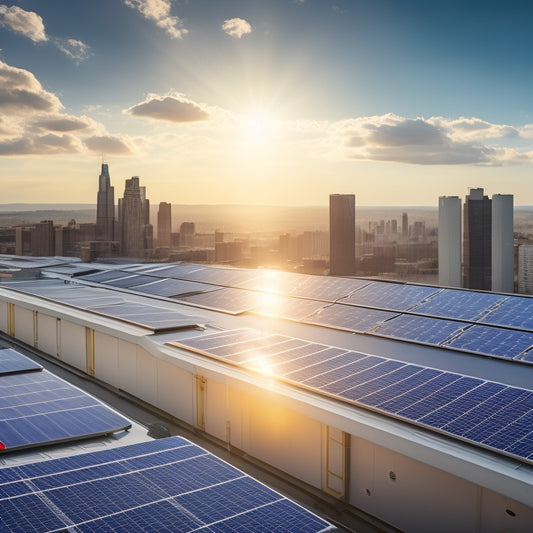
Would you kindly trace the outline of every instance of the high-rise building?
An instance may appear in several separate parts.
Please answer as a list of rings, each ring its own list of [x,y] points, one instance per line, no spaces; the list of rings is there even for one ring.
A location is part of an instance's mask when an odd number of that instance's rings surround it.
[[[533,245],[520,245],[518,248],[518,293],[523,294],[533,294]]]
[[[31,248],[33,256],[55,256],[55,232],[54,225],[52,220],[44,220],[34,226],[31,235]]]
[[[149,223],[149,201],[146,197],[146,188],[139,185],[139,177],[135,176],[130,179],[126,179],[125,186],[124,197],[119,200],[119,218],[121,251],[122,255],[130,257],[147,257],[151,252],[152,227]]]
[[[409,236],[408,215],[405,211],[403,214],[402,212],[402,240],[407,241]]]
[[[97,222],[96,239],[103,241],[111,241],[115,240],[115,217],[114,188],[110,184],[110,178],[108,166],[107,164],[102,163],[101,173],[99,177],[99,189],[97,195]]]
[[[467,288],[491,291],[492,285],[492,202],[484,193],[483,188],[471,188],[465,199],[463,210],[463,286]]]
[[[509,194],[493,194],[492,199],[492,291],[512,293],[514,289],[514,258],[513,235],[513,195]]]
[[[164,202],[160,202],[158,212],[157,240],[157,246],[160,248],[170,248],[171,244],[171,204]]]
[[[462,283],[461,242],[461,199],[457,196],[441,196],[439,200],[438,241],[438,253],[439,285],[451,287],[461,287]]]
[[[329,198],[330,236],[330,274],[335,275],[354,275],[356,270],[355,247],[355,194],[331,194]]]

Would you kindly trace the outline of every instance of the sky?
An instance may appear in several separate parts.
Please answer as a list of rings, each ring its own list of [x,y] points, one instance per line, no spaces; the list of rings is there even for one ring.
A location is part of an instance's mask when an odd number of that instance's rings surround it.
[[[487,194],[514,194],[516,205],[533,205],[533,73],[532,2],[390,0],[24,0],[0,2],[0,203],[95,203],[101,162],[107,162],[117,198],[123,195],[125,179],[138,175],[152,203],[197,204],[327,205],[330,193],[356,193],[356,205],[437,205],[439,195],[466,196],[469,187],[484,187]]]

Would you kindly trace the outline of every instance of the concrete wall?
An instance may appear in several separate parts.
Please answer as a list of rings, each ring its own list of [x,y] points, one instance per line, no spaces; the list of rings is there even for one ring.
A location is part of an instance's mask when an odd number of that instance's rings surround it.
[[[37,339],[37,347],[44,352],[50,355],[56,356],[60,353],[59,348],[57,334],[60,323],[57,318],[38,312],[37,315],[37,328],[38,332]]]
[[[30,346],[34,346],[34,324],[33,311],[22,307],[16,304],[15,309],[15,331],[16,337]]]
[[[8,318],[7,320],[8,312],[8,303],[3,301],[0,301],[0,331],[7,333],[8,327]]]

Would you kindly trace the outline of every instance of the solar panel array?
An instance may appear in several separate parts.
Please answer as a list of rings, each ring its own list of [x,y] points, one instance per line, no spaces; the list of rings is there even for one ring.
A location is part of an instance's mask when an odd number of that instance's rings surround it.
[[[143,268],[141,277],[132,274],[140,268],[137,264],[129,271],[93,274],[83,279],[96,281],[100,276],[104,282],[135,290],[167,297],[175,297],[186,303],[207,309],[233,314],[250,312],[290,319],[321,326],[435,346],[447,349],[506,359],[523,363],[532,363],[533,341],[528,344],[533,328],[533,299],[525,297],[351,278],[314,276],[285,272],[219,268],[200,265],[176,264]],[[150,278],[163,277],[167,286],[151,282],[138,286],[136,280]],[[267,298],[258,295],[278,295],[280,299],[274,306]],[[198,289],[196,295],[170,293],[189,289]],[[294,303],[296,299],[319,302],[312,305]],[[198,286],[178,287],[180,283],[198,283]],[[497,339],[496,343],[484,342],[492,336]],[[475,337],[478,333],[482,336],[476,344]],[[104,279],[108,274],[113,278],[109,282]],[[284,298],[286,308],[280,303]]]
[[[24,355],[11,348],[7,348],[3,349],[0,349],[0,376],[10,374],[42,370],[42,366]]]
[[[43,532],[60,531],[116,531],[149,532],[178,531],[182,533],[193,531],[226,532],[263,531],[316,533],[334,530],[332,525],[201,448],[180,437],[162,439],[86,454],[20,466],[0,469],[0,529],[9,533],[35,531]]]
[[[4,452],[24,448],[107,434],[127,429],[132,425],[129,421],[91,396],[45,370],[38,364],[13,349],[0,349],[0,451]]]
[[[280,335],[274,335],[246,329],[203,335],[168,344],[276,377],[291,384],[402,420],[475,445],[533,464],[533,391],[454,373],[333,347]]]

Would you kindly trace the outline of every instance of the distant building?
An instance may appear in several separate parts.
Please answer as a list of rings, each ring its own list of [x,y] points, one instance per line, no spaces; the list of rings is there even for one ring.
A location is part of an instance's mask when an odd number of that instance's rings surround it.
[[[330,227],[330,274],[335,275],[354,275],[356,270],[355,249],[355,194],[331,194],[329,206]]]
[[[107,164],[102,164],[101,173],[99,177],[99,189],[97,195],[97,219],[96,240],[105,241],[115,241],[115,227],[116,223],[115,218],[114,188],[110,184],[110,176]]]
[[[492,291],[512,293],[514,289],[514,262],[513,231],[513,195],[509,194],[496,194],[492,196]]]
[[[483,188],[471,188],[465,199],[463,211],[463,286],[467,288],[491,291],[492,286],[492,202],[484,193]]]
[[[402,212],[402,239],[407,242],[409,235],[408,214],[404,212],[403,214]]]
[[[125,256],[143,258],[147,257],[151,254],[152,248],[153,230],[149,222],[149,201],[146,197],[146,188],[139,185],[139,177],[135,176],[130,179],[126,179],[125,186],[124,197],[119,200],[119,217],[121,254]]]
[[[518,248],[518,293],[523,294],[533,294],[533,245],[520,245]]]
[[[462,283],[461,242],[461,199],[457,196],[441,196],[439,200],[438,243],[439,285],[451,287],[461,287]]]
[[[35,225],[31,233],[31,250],[33,256],[55,256],[55,232],[53,220],[44,220]]]
[[[170,248],[171,244],[171,234],[172,230],[171,225],[171,204],[164,202],[160,202],[158,212],[157,241],[157,246],[160,248]]]
[[[196,235],[195,226],[195,222],[183,222],[180,226],[180,246],[184,246],[193,247],[195,243],[195,233]]]

